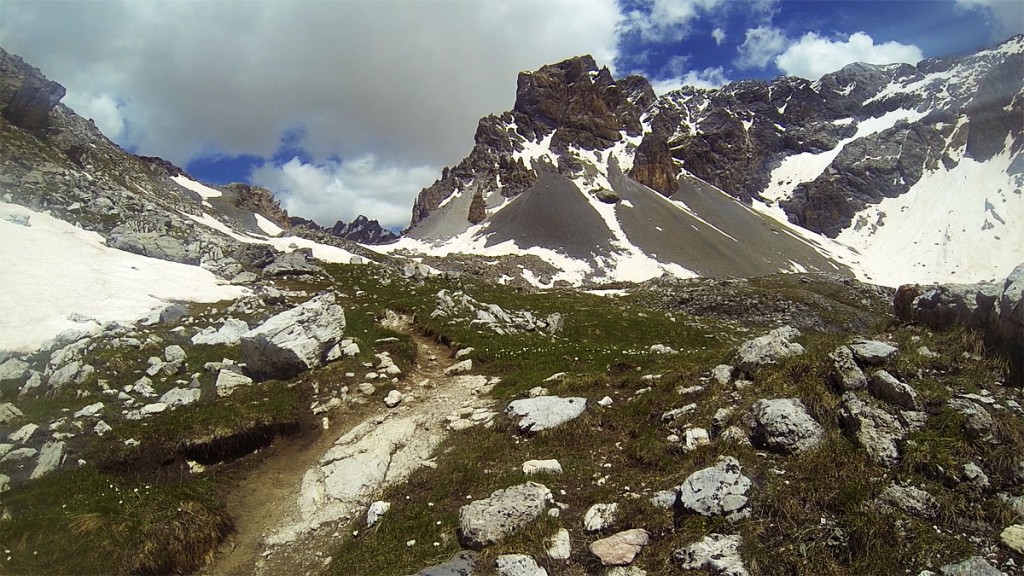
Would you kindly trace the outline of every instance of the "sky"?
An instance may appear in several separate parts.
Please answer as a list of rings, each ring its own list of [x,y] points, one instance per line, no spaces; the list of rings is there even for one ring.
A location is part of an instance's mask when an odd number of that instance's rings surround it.
[[[206,183],[248,182],[271,189],[289,212],[328,226],[363,214],[394,230],[408,226],[415,195],[470,152],[478,119],[513,108],[517,73],[587,53],[619,77],[636,72],[647,77],[659,94],[686,84],[712,89],[735,80],[793,75],[814,79],[854,61],[882,64],[972,52],[1024,31],[1024,0],[789,1],[785,0],[217,0],[0,0],[0,44],[68,88],[63,102],[94,122],[107,136],[131,152],[164,157]]]

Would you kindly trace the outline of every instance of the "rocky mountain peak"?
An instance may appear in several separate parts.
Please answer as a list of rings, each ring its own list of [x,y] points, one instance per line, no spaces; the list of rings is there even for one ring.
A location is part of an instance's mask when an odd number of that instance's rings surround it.
[[[230,183],[224,187],[234,194],[234,206],[243,210],[261,214],[279,226],[289,228],[289,215],[282,207],[271,191],[265,188],[242,183]]]
[[[14,125],[31,131],[38,131],[48,127],[50,113],[66,93],[66,89],[58,83],[48,80],[40,70],[28,64],[18,56],[11,54],[0,48],[0,114]]]
[[[646,102],[653,93],[648,83],[640,77],[632,77],[623,87],[616,83],[607,67],[598,68],[592,56],[585,55],[542,67],[534,72],[521,72],[518,79],[516,101],[513,109],[518,133],[530,140],[542,139],[554,131],[552,146],[557,150],[566,150],[570,146],[591,150],[605,149],[619,140],[622,131],[634,136],[643,133],[639,118],[643,110],[637,104]]]

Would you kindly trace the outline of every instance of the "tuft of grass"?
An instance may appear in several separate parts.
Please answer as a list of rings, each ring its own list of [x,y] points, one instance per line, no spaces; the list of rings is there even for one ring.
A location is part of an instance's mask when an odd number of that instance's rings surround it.
[[[11,551],[0,558],[0,565],[6,573],[39,574],[159,574],[192,572],[201,568],[232,529],[231,521],[217,501],[211,485],[198,481],[139,484],[89,468],[58,472],[13,489],[5,495],[4,503],[11,515],[0,531],[0,547]]]

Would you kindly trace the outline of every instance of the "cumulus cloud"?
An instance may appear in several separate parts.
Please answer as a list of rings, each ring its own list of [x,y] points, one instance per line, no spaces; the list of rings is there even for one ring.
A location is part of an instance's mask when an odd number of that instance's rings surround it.
[[[679,76],[652,81],[652,87],[657,95],[661,95],[684,86],[691,86],[703,89],[717,89],[731,81],[726,75],[721,66],[707,68],[700,70],[690,70]]]
[[[444,165],[453,165],[470,151],[478,118],[513,107],[517,73],[587,52],[609,67],[615,62],[621,13],[615,0],[529,0],[445,3],[443,11],[434,3],[342,2],[139,2],[132,0],[111,0],[103,2],[4,2],[0,28],[4,46],[68,88],[67,102],[82,114],[93,117],[110,136],[144,154],[161,156],[183,166],[200,154],[274,156],[283,133],[299,125],[306,131],[302,146],[312,159],[376,157],[376,168],[433,166],[435,173],[414,183],[419,187],[429,184]]]
[[[402,228],[409,223],[413,200],[422,186],[437,177],[436,169],[428,166],[406,168],[384,164],[371,153],[351,160],[328,160],[320,162],[308,162],[296,157],[281,164],[269,163],[253,170],[250,178],[253,183],[273,190],[289,214],[300,214],[322,225],[331,226],[339,219],[350,223],[359,214],[378,220],[385,228]]]
[[[645,41],[662,43],[679,41],[690,34],[693,22],[703,14],[710,13],[726,5],[726,0],[645,0],[640,2],[638,8],[627,11],[622,26],[624,32],[639,34]]]
[[[989,20],[989,24],[992,29],[993,39],[1002,40],[1011,35],[1024,33],[1024,5],[1018,0],[956,0],[956,4],[960,7],[967,10],[978,10],[984,12]]]
[[[793,75],[815,80],[828,73],[833,72],[852,62],[864,62],[873,64],[906,63],[916,63],[924,58],[922,51],[914,45],[907,45],[892,41],[878,44],[867,34],[863,32],[853,33],[847,40],[825,38],[813,32],[808,32],[799,40],[791,45],[775,59],[776,66],[788,75]]]
[[[725,30],[720,27],[717,27],[712,30],[711,35],[715,41],[718,46],[722,45],[726,38],[726,34]]]
[[[785,51],[789,42],[782,30],[771,26],[759,26],[759,27],[746,30],[744,42],[738,48],[735,63],[738,67],[746,69],[754,68],[759,69],[764,68],[777,56]]]
[[[127,128],[122,109],[123,104],[119,103],[115,98],[107,94],[99,95],[94,95],[87,92],[73,92],[67,94],[62,102],[74,110],[81,116],[93,120],[102,133],[112,140],[118,141],[127,135]]]

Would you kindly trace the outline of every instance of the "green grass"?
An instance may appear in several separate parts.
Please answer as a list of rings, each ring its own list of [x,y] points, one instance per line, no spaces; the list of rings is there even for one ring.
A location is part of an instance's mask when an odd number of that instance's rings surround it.
[[[4,495],[4,505],[13,517],[4,522],[0,531],[0,566],[6,574],[160,574],[192,571],[201,567],[232,528],[231,522],[218,503],[211,485],[199,481],[140,484],[114,475],[102,474],[91,468],[58,472],[16,488]]]

